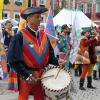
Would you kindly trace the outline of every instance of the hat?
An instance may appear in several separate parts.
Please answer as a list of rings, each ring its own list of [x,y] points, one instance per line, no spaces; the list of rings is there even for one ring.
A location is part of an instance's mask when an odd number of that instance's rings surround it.
[[[68,27],[67,24],[63,24],[65,25],[62,25],[62,30],[65,29],[69,28]]]
[[[82,28],[82,31],[85,32],[91,32],[91,27],[85,27],[87,28]]]
[[[47,11],[47,8],[43,7],[29,7],[21,13],[21,17],[26,20],[29,15],[35,14],[39,14],[43,13]]]

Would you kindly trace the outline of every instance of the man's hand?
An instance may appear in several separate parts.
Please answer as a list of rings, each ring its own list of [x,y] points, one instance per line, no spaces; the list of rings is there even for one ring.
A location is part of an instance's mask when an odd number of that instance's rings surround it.
[[[31,73],[30,76],[25,80],[29,83],[27,84],[34,84],[38,81],[37,80]]]

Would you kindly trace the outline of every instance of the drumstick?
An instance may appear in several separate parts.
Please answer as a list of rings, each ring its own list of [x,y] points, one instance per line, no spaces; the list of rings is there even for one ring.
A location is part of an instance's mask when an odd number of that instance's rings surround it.
[[[57,73],[55,77],[55,80],[57,78],[59,73],[64,66],[61,65],[61,66]]]
[[[38,80],[41,80],[47,78],[54,77],[54,75],[48,75],[50,76],[41,77],[43,78],[38,78]]]

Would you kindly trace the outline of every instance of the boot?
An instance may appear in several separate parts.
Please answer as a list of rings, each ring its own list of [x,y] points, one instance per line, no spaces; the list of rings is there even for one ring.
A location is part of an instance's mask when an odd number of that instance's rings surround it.
[[[99,77],[100,80],[100,69],[98,69]]]
[[[92,77],[91,76],[87,76],[87,88],[94,89],[96,88],[92,86]]]
[[[94,80],[98,80],[97,75],[97,71],[95,70],[93,70],[93,78]]]
[[[78,76],[78,69],[75,69],[75,76]]]
[[[80,79],[80,84],[79,89],[82,90],[87,90],[83,87],[84,83],[84,79]]]

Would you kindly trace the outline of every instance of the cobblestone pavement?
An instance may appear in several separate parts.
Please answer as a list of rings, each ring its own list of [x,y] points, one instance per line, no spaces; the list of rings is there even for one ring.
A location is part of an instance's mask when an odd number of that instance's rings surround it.
[[[96,89],[91,89],[87,88],[87,80],[85,80],[84,86],[86,89],[86,91],[79,90],[79,77],[73,77],[74,83],[74,87],[76,92],[71,92],[71,94],[72,100],[100,100],[100,80],[93,80],[93,83],[92,83],[95,88],[96,86]]]
[[[78,86],[79,88],[79,77],[74,77],[74,74],[73,76],[74,86],[74,90],[76,91],[72,92],[71,93],[71,100],[100,100],[100,80],[99,80],[94,81],[93,79],[93,86],[94,86],[97,88],[93,90],[94,89],[89,89],[86,87],[86,83],[87,83],[85,80],[85,85],[86,91],[83,91],[79,90]],[[18,92],[17,93],[15,92],[6,90],[7,88],[7,81],[3,80],[5,81],[1,81],[0,79],[0,100],[17,100]],[[33,99],[30,95],[29,100],[33,100]],[[73,74],[73,69],[72,72]]]

